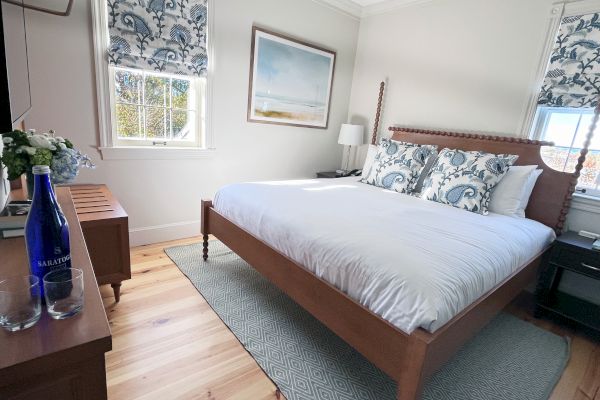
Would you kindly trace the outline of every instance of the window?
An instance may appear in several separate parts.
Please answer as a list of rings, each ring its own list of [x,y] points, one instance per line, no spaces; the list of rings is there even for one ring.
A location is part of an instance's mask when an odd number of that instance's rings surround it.
[[[538,139],[553,142],[555,146],[542,148],[542,157],[547,164],[556,170],[568,172],[573,172],[593,118],[593,109],[561,107],[539,107],[534,126],[533,136]],[[578,192],[596,196],[600,196],[600,136],[594,135],[578,183]]]
[[[203,147],[204,107],[203,95],[205,91],[205,78],[191,77],[111,66],[111,108],[113,120],[113,142],[118,146],[144,146]]]
[[[172,2],[128,0],[92,0],[92,13],[100,140],[100,149],[103,159],[166,159],[201,158],[209,155],[214,145],[210,127],[212,58],[212,46],[210,42],[212,22],[212,0],[193,0]]]
[[[595,115],[593,110],[597,108],[600,97],[600,27],[600,15],[597,2],[586,4],[587,10],[571,8],[566,4],[556,27],[554,43],[551,51],[548,55],[545,73],[537,98],[536,114],[531,135],[533,138],[553,142],[555,146],[542,148],[542,157],[547,164],[558,171],[573,172],[577,165],[580,152],[584,146]],[[600,197],[600,137],[592,135],[592,140],[588,147],[588,153],[582,167],[576,188],[578,192]],[[555,8],[554,14],[559,15]]]

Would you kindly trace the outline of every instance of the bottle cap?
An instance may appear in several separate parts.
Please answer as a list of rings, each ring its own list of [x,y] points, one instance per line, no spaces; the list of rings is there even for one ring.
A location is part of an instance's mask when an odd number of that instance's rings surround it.
[[[32,172],[35,176],[36,175],[50,174],[51,171],[49,166],[45,165],[36,165],[32,167]]]

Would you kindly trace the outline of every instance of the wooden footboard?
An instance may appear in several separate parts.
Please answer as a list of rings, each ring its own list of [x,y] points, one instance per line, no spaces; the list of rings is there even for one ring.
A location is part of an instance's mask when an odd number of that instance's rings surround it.
[[[508,278],[433,334],[419,328],[409,336],[352,299],[345,294],[219,214],[213,207],[211,200],[202,200],[202,216],[203,254],[205,261],[208,256],[208,235],[212,234],[319,320],[374,364],[398,382],[398,400],[414,400],[419,398],[424,380],[441,366],[469,339],[473,336],[529,284],[536,276],[542,254],[538,255]]]

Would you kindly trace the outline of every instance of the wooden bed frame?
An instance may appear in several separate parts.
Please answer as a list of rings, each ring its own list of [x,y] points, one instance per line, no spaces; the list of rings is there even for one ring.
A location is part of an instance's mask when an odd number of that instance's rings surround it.
[[[413,400],[419,397],[424,380],[445,363],[466,341],[472,337],[528,285],[536,278],[543,252],[536,255],[511,275],[432,334],[420,328],[410,334],[406,334],[298,264],[230,221],[215,210],[210,200],[202,200],[202,212],[203,256],[206,261],[208,254],[208,235],[212,234],[374,364],[398,382],[398,400]],[[583,159],[575,173],[565,173],[553,170],[544,163],[540,155],[540,147],[550,143],[512,138],[392,127],[393,139],[422,144],[436,144],[441,148],[446,147],[467,150],[480,150],[494,153],[519,154],[517,165],[537,165],[544,170],[537,183],[526,211],[527,216],[555,229],[559,234],[562,229]]]
[[[419,398],[424,380],[450,359],[461,346],[474,335],[536,278],[544,251],[534,256],[512,274],[432,334],[420,328],[409,335],[395,327],[305,268],[230,221],[215,210],[210,200],[203,200],[201,230],[203,237],[203,259],[208,259],[208,235],[212,234],[226,245],[304,308],[378,367],[398,382],[397,400],[413,400]],[[493,153],[518,154],[517,165],[537,165],[544,170],[538,180],[526,211],[526,216],[555,229],[558,235],[562,231],[574,189],[585,158],[586,151],[582,151],[574,173],[565,173],[553,170],[545,164],[540,155],[540,148],[551,143],[506,137],[391,127],[392,139],[421,144],[437,144],[439,149],[446,147],[467,150],[479,150]],[[382,82],[377,113],[380,113],[383,88]],[[376,126],[372,137],[378,135]]]

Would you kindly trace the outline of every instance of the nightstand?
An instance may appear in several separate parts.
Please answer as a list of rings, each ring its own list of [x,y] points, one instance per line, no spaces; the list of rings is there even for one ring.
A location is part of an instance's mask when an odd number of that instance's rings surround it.
[[[317,172],[317,178],[337,178],[344,177],[344,175],[340,174],[339,174],[335,171],[327,171],[325,172]]]
[[[600,251],[591,250],[594,240],[580,236],[575,232],[567,232],[557,238],[548,256],[544,259],[536,293],[537,302],[536,309],[536,316],[543,314],[558,316],[579,323],[600,333],[600,306],[558,290],[561,278],[565,270],[573,272],[590,279],[600,280]]]

